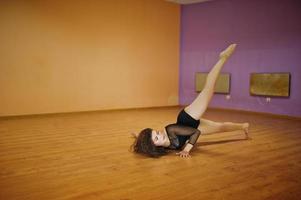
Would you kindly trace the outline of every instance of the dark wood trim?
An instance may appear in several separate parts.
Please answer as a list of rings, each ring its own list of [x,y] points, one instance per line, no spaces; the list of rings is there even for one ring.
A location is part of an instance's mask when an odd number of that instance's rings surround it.
[[[182,107],[178,105],[175,105],[171,106],[161,106],[147,107],[143,107],[125,108],[105,109],[100,110],[74,111],[68,112],[50,113],[44,113],[30,114],[20,115],[16,115],[0,116],[0,120],[13,119],[27,118],[40,117],[58,116],[76,114],[83,114],[101,112],[108,112],[123,111],[132,110],[151,109],[160,109],[164,108],[166,109],[171,108],[169,109],[176,108],[180,108]]]
[[[178,108],[180,109],[185,107],[185,105],[175,105],[171,106],[164,106],[146,107],[126,108],[106,109],[101,110],[81,111],[68,112],[54,113],[46,113],[36,114],[20,115],[4,116],[0,116],[0,120],[11,119],[29,118],[38,117],[60,116],[64,115],[77,114],[83,114],[101,112],[107,112],[124,111],[131,110],[152,109],[169,109]],[[244,110],[228,108],[214,107],[210,107],[207,109],[212,110],[218,110],[223,111],[234,112],[238,113],[239,112],[253,114],[257,115],[273,117],[287,119],[297,120],[301,120],[301,115],[300,117],[294,116],[284,115],[269,113],[253,111]]]
[[[283,115],[271,113],[261,112],[253,111],[243,110],[228,108],[212,107],[211,107],[207,109],[214,110],[226,111],[235,112],[239,112],[253,114],[257,115],[273,117],[287,119],[297,120],[301,120],[301,116],[299,117],[295,116]]]

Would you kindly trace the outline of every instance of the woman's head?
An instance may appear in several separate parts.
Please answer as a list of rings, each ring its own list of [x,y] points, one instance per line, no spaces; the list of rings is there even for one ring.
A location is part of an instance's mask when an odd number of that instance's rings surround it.
[[[167,153],[166,149],[162,146],[156,146],[153,140],[154,130],[150,128],[146,128],[141,131],[136,139],[135,143],[133,144],[133,148],[134,152],[144,154],[151,157],[159,157],[166,154]]]

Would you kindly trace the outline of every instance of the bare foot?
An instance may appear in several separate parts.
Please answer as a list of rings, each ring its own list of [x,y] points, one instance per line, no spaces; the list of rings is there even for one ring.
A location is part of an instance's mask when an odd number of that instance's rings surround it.
[[[228,49],[226,49],[220,53],[220,58],[225,58],[226,59],[230,57],[234,51],[237,45],[236,44],[232,44],[228,47],[226,48]]]
[[[251,139],[250,135],[249,134],[249,123],[245,123],[243,124],[243,128],[245,135],[245,139]]]

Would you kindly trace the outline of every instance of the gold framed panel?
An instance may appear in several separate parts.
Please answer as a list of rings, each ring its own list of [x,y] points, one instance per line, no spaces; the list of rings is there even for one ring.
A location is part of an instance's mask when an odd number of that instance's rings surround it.
[[[290,73],[251,73],[250,76],[250,94],[253,95],[259,96],[278,97],[289,97],[290,93],[290,81],[291,77]]]
[[[223,94],[229,94],[230,92],[230,86],[231,74],[229,73],[221,73],[218,78],[216,83],[214,92],[216,93]],[[201,92],[203,89],[205,85],[206,80],[208,73],[198,72],[195,75],[195,91],[197,92]]]

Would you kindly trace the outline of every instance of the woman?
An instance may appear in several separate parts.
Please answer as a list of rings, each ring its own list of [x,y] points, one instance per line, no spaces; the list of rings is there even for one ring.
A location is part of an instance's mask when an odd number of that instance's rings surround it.
[[[141,131],[136,137],[133,147],[134,152],[153,157],[158,157],[166,154],[168,149],[181,150],[178,154],[181,157],[190,157],[189,153],[193,147],[202,131],[203,134],[239,130],[244,130],[247,139],[248,137],[248,131],[249,123],[232,123],[230,122],[220,123],[207,120],[201,118],[206,110],[213,95],[216,81],[223,66],[227,60],[235,50],[236,44],[232,44],[220,54],[219,60],[208,74],[204,88],[202,91],[191,104],[184,108],[179,114],[177,118],[177,122],[175,124],[171,124],[165,127],[164,131],[159,131],[148,128]]]

